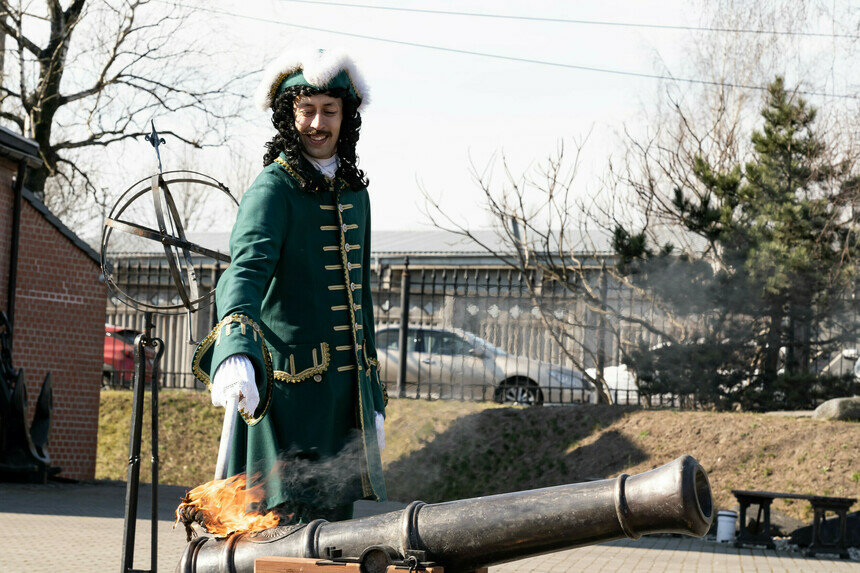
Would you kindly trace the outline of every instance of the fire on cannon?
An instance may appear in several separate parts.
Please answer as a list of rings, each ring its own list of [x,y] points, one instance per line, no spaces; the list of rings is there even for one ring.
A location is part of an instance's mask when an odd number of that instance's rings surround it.
[[[633,476],[622,474],[616,478],[435,504],[415,501],[402,511],[334,523],[318,520],[305,524],[281,526],[250,533],[236,533],[223,539],[202,536],[190,541],[176,569],[177,573],[249,573],[266,558],[312,559],[320,567],[331,564],[333,572],[351,563],[354,570],[370,573],[386,572],[393,564],[415,569],[461,573],[531,556],[628,537],[635,540],[645,534],[668,533],[703,536],[711,526],[713,510],[710,486],[705,471],[692,456],[683,456],[664,466]]]

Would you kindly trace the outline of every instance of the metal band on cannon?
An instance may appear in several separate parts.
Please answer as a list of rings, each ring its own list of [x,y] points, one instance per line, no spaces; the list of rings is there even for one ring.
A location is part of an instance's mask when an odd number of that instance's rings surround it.
[[[417,523],[418,513],[422,507],[428,504],[417,500],[410,503],[402,512],[401,527],[400,532],[401,534],[399,547],[401,556],[406,556],[410,551],[415,550],[423,549],[420,545],[420,540],[418,534],[418,527]]]
[[[641,535],[632,530],[629,524],[630,511],[627,503],[624,485],[628,477],[628,474],[623,473],[616,478],[614,494],[616,514],[619,523],[626,536],[631,539],[639,539]]]

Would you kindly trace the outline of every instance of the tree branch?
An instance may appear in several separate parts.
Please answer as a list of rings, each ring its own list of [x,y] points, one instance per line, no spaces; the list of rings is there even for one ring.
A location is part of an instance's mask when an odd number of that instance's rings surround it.
[[[9,120],[16,124],[23,134],[25,126],[24,120],[20,117],[10,112],[0,111],[0,118]]]
[[[0,0],[0,27],[5,33],[11,37],[21,46],[29,51],[35,56],[39,57],[43,50],[34,42],[24,35],[21,29],[21,16],[23,12],[13,11],[6,0]],[[10,17],[15,22],[16,27],[11,26],[7,21],[5,17]]]
[[[91,146],[106,146],[124,140],[138,138],[149,135],[148,131],[125,132],[121,131],[107,131],[94,134],[84,140],[60,142],[53,146],[56,150],[63,150],[76,149]],[[167,130],[158,132],[162,135],[169,135],[184,143],[191,145],[197,148],[203,147],[199,141],[185,137],[171,130]]]

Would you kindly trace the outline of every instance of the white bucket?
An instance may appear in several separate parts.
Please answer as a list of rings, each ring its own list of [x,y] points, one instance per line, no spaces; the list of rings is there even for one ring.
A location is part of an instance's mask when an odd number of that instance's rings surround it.
[[[717,514],[717,527],[716,540],[719,542],[729,542],[733,540],[735,532],[735,523],[737,516],[737,512],[725,510],[720,510]]]

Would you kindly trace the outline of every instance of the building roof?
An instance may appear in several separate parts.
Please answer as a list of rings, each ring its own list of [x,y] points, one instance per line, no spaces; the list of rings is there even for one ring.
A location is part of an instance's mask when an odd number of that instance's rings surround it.
[[[0,126],[0,156],[18,162],[24,161],[29,168],[40,167],[43,163],[39,154],[39,145],[33,140],[16,133],[5,127]],[[60,221],[33,193],[26,188],[22,188],[22,198],[32,206],[53,226],[72,243],[98,264],[100,264],[100,258],[96,251],[80,238]]]
[[[0,126],[0,156],[10,159],[16,162],[23,160],[26,161],[29,167],[37,167],[43,164],[39,154],[39,146],[35,141],[15,133],[6,127]]]
[[[413,263],[423,262],[429,264],[476,264],[499,265],[499,257],[514,255],[513,247],[505,242],[494,230],[473,231],[474,240],[453,232],[438,230],[413,230],[397,231],[385,230],[371,231],[371,256],[378,259],[394,259],[408,256]],[[123,256],[154,256],[163,253],[162,243],[128,236],[120,232],[113,232],[110,239],[110,250],[113,254]],[[229,253],[229,232],[193,232],[189,231],[185,235],[190,242],[225,253]],[[576,243],[568,239],[574,251],[593,255],[610,255],[610,243],[601,235],[595,234],[586,238],[576,237]]]
[[[22,188],[22,198],[28,202],[33,207],[53,226],[74,245],[92,259],[96,264],[100,266],[100,256],[95,250],[61,222],[32,192],[25,188]]]
[[[515,247],[493,230],[480,230],[470,232],[474,239],[450,231],[437,229],[425,231],[374,231],[371,238],[373,255],[416,255],[453,254],[462,255],[513,254]],[[611,250],[611,244],[604,233],[592,233],[587,236],[569,232],[565,240],[568,246],[567,250],[592,254],[608,254]]]
[[[389,231],[372,231],[371,240],[371,252],[375,255],[412,255],[427,254],[486,255],[488,250],[482,244],[495,252],[511,252],[510,247],[506,245],[495,232],[486,230],[472,232],[477,242],[453,232],[441,230],[427,230]]]

